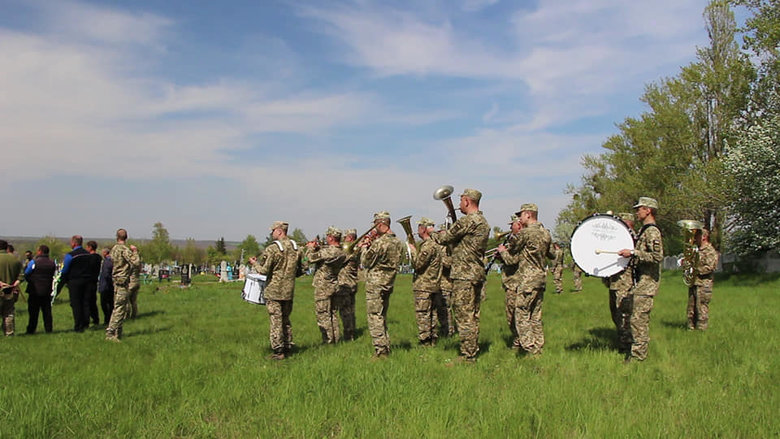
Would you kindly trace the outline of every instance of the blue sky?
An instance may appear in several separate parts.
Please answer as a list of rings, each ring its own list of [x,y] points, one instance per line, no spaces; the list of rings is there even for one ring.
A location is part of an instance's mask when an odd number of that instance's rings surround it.
[[[707,1],[656,0],[651,2],[613,0],[529,1],[470,0],[377,2],[362,0],[337,2],[251,1],[68,1],[0,0],[0,136],[4,210],[2,236],[79,235],[108,238],[120,226],[136,237],[151,237],[152,225],[160,220],[175,238],[242,240],[249,233],[263,238],[272,220],[283,219],[312,237],[332,225],[366,230],[375,211],[389,210],[394,218],[427,216],[442,222],[446,212],[442,204],[432,199],[433,190],[444,184],[483,191],[482,208],[490,224],[505,228],[510,214],[526,201],[539,204],[541,220],[551,229],[559,210],[566,205],[565,185],[580,181],[582,154],[595,153],[621,120],[644,110],[639,98],[646,84],[677,73],[707,41],[701,14]]]

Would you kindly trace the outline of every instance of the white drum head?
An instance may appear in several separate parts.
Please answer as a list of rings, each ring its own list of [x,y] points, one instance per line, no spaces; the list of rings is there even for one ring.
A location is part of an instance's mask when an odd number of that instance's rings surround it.
[[[631,259],[619,256],[616,252],[622,249],[634,249],[634,241],[627,225],[619,218],[606,214],[596,214],[581,221],[573,233],[571,239],[571,253],[576,264],[587,274],[598,277],[608,277],[623,271]]]

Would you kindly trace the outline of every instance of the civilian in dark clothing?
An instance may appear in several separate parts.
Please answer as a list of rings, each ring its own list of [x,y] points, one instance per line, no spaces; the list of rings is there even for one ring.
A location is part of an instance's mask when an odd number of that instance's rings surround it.
[[[87,257],[89,262],[88,272],[90,277],[87,286],[85,300],[86,298],[89,314],[93,325],[99,325],[99,312],[97,306],[97,295],[98,281],[101,269],[102,260],[101,256],[97,252],[97,243],[94,241],[90,241],[85,245],[89,254]]]
[[[112,275],[113,265],[113,261],[110,256],[110,249],[105,247],[102,251],[103,256],[103,260],[98,283],[98,291],[100,295],[101,308],[104,315],[104,322],[107,327],[110,320],[114,305],[114,288]]]
[[[40,245],[37,251],[37,256],[27,264],[24,274],[27,281],[28,307],[29,319],[26,334],[34,334],[37,328],[39,311],[42,313],[45,332],[50,333],[53,329],[51,296],[53,279],[56,272],[56,264],[49,257],[49,248],[45,245]]]
[[[91,267],[89,252],[82,248],[83,238],[78,235],[74,235],[71,240],[71,247],[73,250],[65,256],[63,267],[61,274],[61,285],[67,284],[69,289],[70,303],[72,309],[74,321],[74,330],[77,332],[83,332],[89,325],[90,312],[87,297],[87,292],[88,286],[92,280],[93,276],[90,272],[90,265]]]

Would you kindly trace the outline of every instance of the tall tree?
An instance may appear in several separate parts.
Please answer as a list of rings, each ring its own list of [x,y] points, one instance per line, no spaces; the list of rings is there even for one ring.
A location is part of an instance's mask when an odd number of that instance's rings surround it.
[[[260,251],[260,246],[257,240],[253,235],[249,234],[237,247],[234,255],[234,259],[242,262],[247,260],[250,257],[259,255]]]
[[[220,237],[220,239],[216,241],[216,246],[215,248],[216,252],[222,255],[226,255],[227,252],[224,237]]]
[[[182,264],[191,264],[200,265],[204,263],[206,259],[206,251],[203,249],[198,247],[194,239],[192,238],[187,238],[185,245],[181,253],[180,259]]]
[[[170,242],[169,233],[161,222],[154,223],[154,227],[152,240],[143,246],[145,260],[153,264],[171,261],[171,259],[173,252],[173,247]]]

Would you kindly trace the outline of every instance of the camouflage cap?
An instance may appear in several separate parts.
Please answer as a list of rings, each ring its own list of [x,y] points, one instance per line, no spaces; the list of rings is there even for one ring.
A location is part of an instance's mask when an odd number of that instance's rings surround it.
[[[436,225],[435,224],[431,219],[425,217],[421,217],[419,221],[416,223],[420,226],[428,227],[432,227]]]
[[[640,197],[636,205],[633,206],[634,209],[644,206],[645,207],[651,208],[658,209],[658,203],[656,199],[648,197]]]
[[[510,223],[509,221],[508,225],[512,225],[513,224],[519,220],[519,216],[516,214],[512,214],[510,218]]]
[[[380,221],[388,223],[390,222],[390,213],[386,211],[381,211],[374,214],[374,222]]]
[[[460,196],[462,197],[464,196],[478,203],[481,200],[482,194],[480,191],[473,189],[466,188]]]
[[[274,221],[270,227],[270,230],[281,229],[287,232],[288,228],[288,223],[283,221]]]
[[[353,235],[357,236],[357,230],[355,229],[347,229],[344,231],[344,235]]]
[[[520,213],[526,211],[538,212],[538,207],[536,204],[532,203],[524,203],[526,204],[522,204],[520,210],[515,214],[519,216]]]
[[[633,213],[622,212],[617,215],[621,220],[626,221],[635,221],[635,217]]]
[[[326,235],[331,236],[337,239],[341,239],[342,234],[341,230],[333,226],[329,226],[327,230]]]

